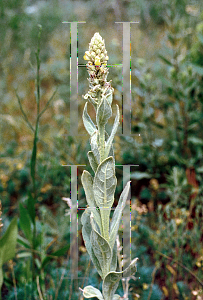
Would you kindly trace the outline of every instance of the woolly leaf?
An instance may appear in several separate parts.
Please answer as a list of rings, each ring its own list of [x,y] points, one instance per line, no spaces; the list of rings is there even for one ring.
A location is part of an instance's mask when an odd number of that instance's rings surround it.
[[[109,92],[106,96],[106,98],[110,105],[112,104],[113,98],[113,89],[109,90],[106,92],[110,91]]]
[[[115,174],[115,168],[114,161],[113,157],[109,157],[103,161],[98,167],[97,171],[94,178],[93,185],[94,197],[97,205],[100,209],[100,213],[101,217],[103,230],[104,234],[104,239],[105,237],[108,241],[109,231],[109,224],[110,210],[112,205],[114,201],[114,195],[116,187],[117,180]]]
[[[94,171],[95,174],[98,166],[98,165],[96,160],[92,151],[89,151],[88,154],[88,158],[93,171]]]
[[[90,237],[92,229],[90,222],[90,214],[91,212],[89,208],[86,208],[83,214],[82,215],[81,219],[82,227],[82,234],[85,244],[87,250],[93,263],[97,270],[97,271],[102,278],[102,272],[99,261],[98,260],[93,251],[92,246],[90,239]]]
[[[89,92],[84,96],[82,97],[86,100],[88,100],[94,107],[96,111],[97,108],[97,101],[95,101],[95,98],[90,95]]]
[[[114,154],[113,147],[111,144],[110,150],[107,156],[104,157],[106,158],[110,156],[112,156],[114,159]],[[105,140],[108,140],[109,136],[107,132],[105,130]],[[108,142],[105,142],[105,148],[107,143]],[[114,163],[115,165],[115,160]]]
[[[112,208],[111,207],[112,205],[114,200],[114,196],[117,180],[115,176],[115,168],[113,160],[113,157],[109,157],[103,161],[98,167],[97,171],[94,178],[93,185],[94,194],[96,203],[98,207]]]
[[[90,136],[92,136],[92,133],[93,135],[96,130],[97,130],[95,125],[91,119],[88,113],[87,112],[87,103],[86,101],[83,112],[83,117],[82,115],[84,125],[86,129]]]
[[[95,201],[93,190],[93,180],[91,175],[88,171],[84,170],[81,177],[82,184],[84,188],[87,202],[94,216],[95,220],[97,223],[100,229],[100,233],[102,231],[101,218],[99,213],[97,210],[97,205]]]
[[[115,242],[118,231],[121,218],[122,212],[125,206],[127,198],[129,194],[130,186],[130,180],[126,185],[120,196],[118,204],[114,212],[110,227],[110,241],[109,241],[111,248],[112,248]]]
[[[96,297],[100,300],[104,300],[104,299],[101,293],[98,289],[93,287],[94,286],[86,286],[83,291],[83,296],[86,298],[91,298]]]
[[[116,271],[117,265],[117,243],[115,240],[114,246],[112,252],[112,258],[111,262],[110,271]]]
[[[110,105],[108,101],[107,101],[105,96],[104,95],[97,109],[96,117],[96,121],[99,128],[99,126],[103,126],[107,123],[108,119],[112,116],[112,110]]]
[[[105,157],[108,157],[112,144],[113,140],[117,130],[119,123],[119,108],[117,104],[117,112],[116,116],[112,130],[112,131],[109,138],[108,139],[106,143],[105,152]]]
[[[91,137],[90,139],[91,149],[93,153],[97,164],[101,163],[100,162],[100,155],[98,145],[97,139],[98,137],[98,131],[96,131]]]
[[[102,271],[103,277],[102,275],[103,280],[110,270],[110,264],[112,257],[112,252],[109,244],[104,237],[100,235],[96,229],[94,222],[93,214],[91,214],[90,220],[92,227],[91,238],[90,236],[91,243],[94,253],[98,260],[100,264]]]
[[[109,272],[105,278],[103,282],[102,289],[102,291],[104,299],[108,299],[108,300],[112,299],[117,288],[118,288],[119,282],[123,277],[130,277],[132,274],[136,272],[136,264],[137,258],[135,258],[131,263],[124,271],[120,272]]]

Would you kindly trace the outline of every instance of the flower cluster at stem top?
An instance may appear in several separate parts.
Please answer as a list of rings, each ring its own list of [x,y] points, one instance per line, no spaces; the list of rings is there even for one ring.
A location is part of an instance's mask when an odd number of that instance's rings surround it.
[[[107,77],[108,73],[107,62],[109,58],[106,50],[104,41],[97,31],[92,38],[89,44],[89,50],[85,52],[84,59],[88,61],[87,66],[89,77],[89,86],[90,88],[88,92],[84,97],[85,100],[89,100],[94,106],[96,110],[100,98],[101,99],[103,95],[104,96],[108,96],[108,95],[113,93],[113,89],[111,86],[110,82],[107,82]]]

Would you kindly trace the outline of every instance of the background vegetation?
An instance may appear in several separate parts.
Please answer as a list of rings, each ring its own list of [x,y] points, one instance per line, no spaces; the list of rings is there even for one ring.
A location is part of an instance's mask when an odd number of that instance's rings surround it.
[[[78,25],[78,63],[84,64],[83,56],[94,33],[98,31],[105,40],[110,65],[122,63],[122,25],[114,22],[125,21],[140,21],[131,25],[132,89],[132,133],[137,135],[130,137],[116,136],[114,145],[116,164],[139,164],[131,168],[132,190],[131,208],[132,214],[132,257],[139,257],[137,275],[129,280],[129,299],[156,300],[172,300],[181,299],[202,300],[203,293],[203,148],[203,14],[201,1],[173,0],[151,1],[130,0],[70,1],[57,0],[43,1],[8,0],[0,2],[0,24],[0,75],[0,197],[2,205],[2,222],[0,248],[0,265],[3,271],[2,299],[81,299],[81,293],[74,288],[74,283],[66,277],[70,276],[70,217],[68,207],[61,197],[70,197],[70,168],[61,165],[68,164],[88,165],[87,154],[89,147],[88,137],[72,136],[69,127],[70,87],[70,27],[61,21],[87,21]],[[89,259],[81,237],[81,225],[79,221],[79,277],[87,276],[86,283],[99,287],[101,282]],[[114,88],[114,103],[122,107],[122,68],[111,67],[108,74]],[[78,105],[80,117],[84,106],[83,96],[88,90],[87,72],[85,67],[79,67]],[[85,197],[80,180],[83,167],[78,167],[78,198],[80,207],[86,207]],[[13,240],[17,239],[16,252],[5,255],[11,245],[9,241],[9,234],[4,238],[9,225]],[[117,167],[118,184],[115,205],[122,188],[122,169]],[[79,132],[86,134],[81,117],[78,126]],[[123,287],[121,283],[117,293],[123,296]],[[15,230],[18,222],[18,237]],[[81,209],[77,214],[80,221]],[[82,279],[80,285],[84,286]]]

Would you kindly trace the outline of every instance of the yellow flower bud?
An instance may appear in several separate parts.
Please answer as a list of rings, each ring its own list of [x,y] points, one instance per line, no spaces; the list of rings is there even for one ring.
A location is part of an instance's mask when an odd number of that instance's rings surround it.
[[[85,51],[85,55],[83,57],[84,60],[89,60],[90,59],[87,55]]]
[[[100,58],[101,57],[97,56],[95,58],[95,64],[96,66],[100,66],[101,62],[100,63]]]

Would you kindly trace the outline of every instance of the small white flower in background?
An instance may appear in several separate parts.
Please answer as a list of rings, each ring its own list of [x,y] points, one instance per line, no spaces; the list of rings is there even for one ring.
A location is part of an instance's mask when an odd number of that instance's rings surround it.
[[[71,209],[72,203],[70,198],[62,197],[62,200],[66,202],[70,209]],[[71,213],[69,209],[66,209],[65,212],[65,216],[69,216],[70,214]]]
[[[71,199],[70,198],[62,197],[62,200],[66,202],[69,207],[71,208],[72,204]]]
[[[152,143],[153,147],[161,147],[163,143],[163,139],[155,139]]]

